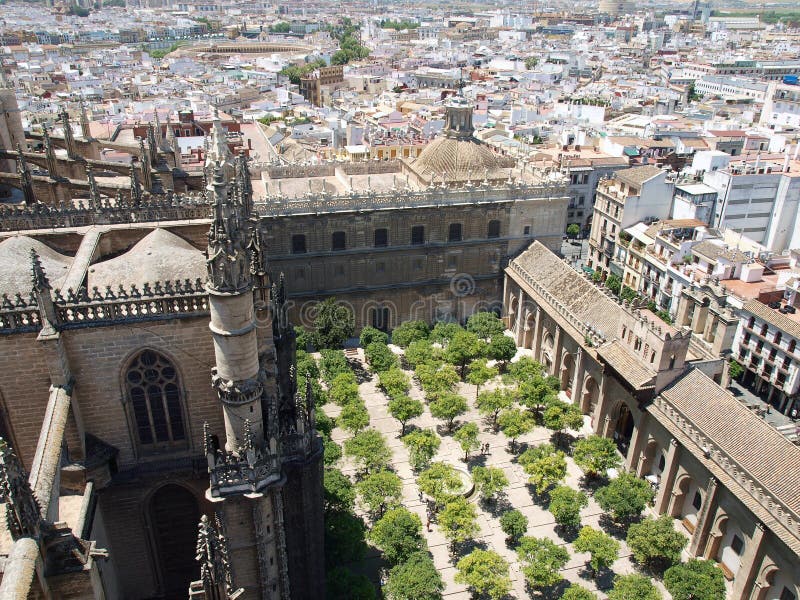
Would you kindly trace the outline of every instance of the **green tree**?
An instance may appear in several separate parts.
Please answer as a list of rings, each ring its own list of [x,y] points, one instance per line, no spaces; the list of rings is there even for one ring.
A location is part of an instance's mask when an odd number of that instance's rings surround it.
[[[587,496],[584,492],[570,488],[569,486],[560,485],[554,488],[550,493],[550,501],[548,509],[554,517],[557,524],[566,528],[575,528],[579,526],[581,517],[580,513],[581,509],[589,505]]]
[[[354,573],[345,567],[337,567],[326,572],[326,600],[373,600],[377,597],[375,589],[369,578],[363,575]]]
[[[330,385],[329,394],[330,399],[336,404],[343,407],[349,404],[360,402],[358,385],[352,372],[341,373],[334,378]]]
[[[369,426],[370,420],[369,414],[367,409],[363,402],[358,400],[348,403],[343,408],[336,422],[344,429],[354,434]]]
[[[415,374],[423,390],[429,395],[441,392],[452,392],[460,378],[455,368],[451,365],[445,364],[424,363],[416,367]]]
[[[327,437],[323,439],[323,461],[326,466],[334,465],[342,457],[342,450],[340,445]]]
[[[726,600],[726,588],[725,581],[722,571],[713,561],[693,559],[686,563],[674,565],[665,571],[664,578],[664,584],[674,600]]]
[[[445,347],[444,355],[444,359],[448,362],[458,367],[462,378],[465,376],[465,368],[467,363],[477,358],[482,354],[484,343],[473,333],[461,330],[454,334]]]
[[[379,548],[388,562],[392,565],[396,565],[405,561],[413,554],[425,550],[426,544],[422,534],[422,525],[420,517],[401,506],[387,511],[375,524],[368,534],[369,540]]]
[[[542,414],[543,424],[549,429],[553,430],[558,438],[562,439],[566,429],[579,430],[583,424],[583,416],[579,407],[573,404],[568,404],[559,400],[555,400],[549,404]]]
[[[388,344],[388,335],[384,332],[371,326],[365,326],[362,330],[359,339],[360,344],[362,348],[365,348],[375,341],[384,345]]]
[[[338,469],[326,468],[324,472],[323,483],[324,502],[325,512],[340,510],[345,512],[354,509],[356,493],[352,481]]]
[[[405,350],[404,356],[406,361],[414,370],[423,364],[440,360],[441,352],[441,348],[435,348],[429,340],[425,339],[418,339],[409,343]]]
[[[275,33],[289,33],[291,30],[291,26],[289,22],[281,21],[274,24],[269,27],[269,31]]]
[[[464,331],[462,327],[456,323],[452,322],[437,322],[434,327],[429,337],[430,341],[435,343],[439,343],[443,345],[446,345],[448,341],[458,333]]]
[[[544,377],[540,375],[532,375],[519,385],[520,402],[532,411],[534,415],[540,415],[545,406],[549,405],[556,400],[559,389],[559,384],[557,379],[549,377]]]
[[[580,530],[578,537],[573,544],[574,549],[578,552],[585,552],[590,554],[590,559],[589,563],[592,570],[592,577],[595,578],[599,571],[609,568],[615,562],[619,556],[619,543],[614,539],[603,531],[586,526]]]
[[[424,493],[431,497],[440,506],[445,504],[450,500],[455,497],[462,487],[462,481],[457,471],[449,465],[439,462],[434,462],[424,471],[418,477],[417,482],[419,489]]]
[[[316,417],[316,429],[321,434],[324,439],[329,439],[331,433],[335,426],[335,421],[323,411],[318,411]]]
[[[744,372],[744,367],[740,363],[735,360],[731,359],[729,363],[729,376],[733,379],[737,379],[737,380],[741,377]]]
[[[481,386],[485,384],[490,380],[497,376],[499,372],[497,368],[493,367],[489,367],[485,359],[476,359],[469,364],[466,380],[469,383],[476,386],[476,400],[478,399]]]
[[[469,422],[463,424],[458,428],[453,436],[454,440],[458,442],[465,454],[464,460],[467,461],[469,457],[469,453],[474,450],[478,449],[479,445],[478,433],[479,433],[477,425],[474,423]]]
[[[618,523],[629,521],[639,516],[648,504],[653,499],[654,493],[648,482],[630,473],[624,472],[607,485],[598,489],[595,493],[595,499],[603,510],[610,515],[613,520]]]
[[[379,373],[390,369],[397,366],[398,362],[397,357],[385,343],[375,341],[369,344],[365,350],[365,357],[372,370]]]
[[[407,348],[413,341],[427,340],[430,333],[430,329],[425,321],[408,321],[400,325],[392,331],[392,343],[403,348]]]
[[[410,379],[399,367],[393,367],[385,371],[379,372],[379,384],[386,395],[390,398],[405,396],[410,389]]]
[[[457,496],[447,502],[444,507],[437,516],[437,521],[442,533],[452,544],[461,543],[471,538],[478,533],[480,529],[477,523],[477,511],[474,505],[469,502],[462,496]]]
[[[444,392],[439,394],[429,403],[429,410],[434,417],[445,421],[448,431],[452,432],[456,418],[466,412],[468,407],[466,400],[458,394],[450,392]]]
[[[532,431],[534,427],[534,423],[529,414],[519,409],[512,408],[503,411],[499,414],[497,422],[501,430],[510,440],[513,450],[516,446],[516,440],[520,437]]]
[[[621,288],[621,282],[618,276],[613,274],[609,274],[605,281],[605,285],[615,296],[619,296]]]
[[[613,589],[608,592],[608,600],[663,600],[662,595],[649,578],[638,574],[632,574],[628,575],[615,577]]]
[[[364,557],[366,551],[365,536],[366,528],[362,519],[347,511],[333,511],[325,515],[324,523],[325,531],[324,542],[325,546],[326,562],[329,567],[357,561]]]
[[[478,395],[475,406],[481,414],[491,418],[493,427],[496,432],[498,426],[498,417],[501,411],[509,409],[514,405],[514,397],[512,391],[506,388],[500,388],[489,391],[485,391]]]
[[[512,363],[508,369],[508,376],[514,381],[520,384],[530,381],[542,375],[544,368],[542,364],[526,356],[522,356],[517,361]]]
[[[383,515],[386,508],[395,506],[399,503],[402,491],[402,480],[394,473],[387,470],[381,470],[370,473],[356,485],[359,494],[362,502],[372,514]]]
[[[510,483],[502,469],[495,467],[488,467],[478,466],[473,469],[471,474],[475,485],[482,498],[486,501],[493,501],[497,495],[501,494]]]
[[[416,552],[408,557],[405,561],[392,568],[384,592],[388,600],[441,600],[444,586],[441,576],[428,554],[424,552]]]
[[[336,302],[335,298],[329,297],[320,304],[314,323],[313,342],[318,349],[327,348],[341,348],[344,342],[352,336],[355,328],[354,316],[351,308]]]
[[[501,530],[507,535],[507,541],[515,543],[527,532],[528,520],[526,516],[518,510],[514,509],[503,513],[500,518],[500,522]]]
[[[378,431],[374,429],[365,429],[344,442],[344,450],[346,455],[353,460],[362,471],[374,471],[388,466],[392,455],[391,451],[387,445],[384,436]]]
[[[431,429],[418,429],[403,436],[402,440],[409,452],[409,461],[412,468],[417,471],[427,468],[440,445],[441,441],[436,432]]]
[[[567,226],[566,231],[566,235],[574,240],[580,233],[580,226],[576,223],[572,223]]]
[[[532,57],[527,57],[525,60],[525,66],[526,70],[531,70],[536,67],[538,63],[538,59],[537,57],[531,56]]]
[[[468,586],[475,595],[484,596],[492,600],[500,600],[509,594],[511,590],[511,582],[509,574],[509,563],[495,552],[489,550],[475,549],[468,555],[459,560],[456,566],[457,571],[454,578],[455,582]]]
[[[577,465],[589,476],[595,476],[606,473],[608,469],[618,468],[622,460],[612,439],[596,435],[591,435],[586,438],[577,441],[574,448],[573,457]]]
[[[560,582],[562,578],[560,571],[565,565],[569,559],[569,554],[566,548],[558,545],[551,540],[546,538],[526,537],[521,539],[516,551],[522,567],[522,571],[529,585],[534,588],[543,588],[553,586]]]
[[[626,541],[636,561],[655,570],[660,570],[673,564],[679,562],[682,550],[687,545],[687,538],[682,534],[674,529],[672,516],[663,515],[656,519],[646,519],[640,523],[632,524],[629,528]]]
[[[331,384],[337,375],[344,373],[350,374],[355,380],[350,367],[342,350],[326,349],[320,350],[321,360],[321,373],[326,382]]]
[[[537,495],[542,495],[550,488],[560,483],[566,477],[567,467],[564,453],[556,450],[551,444],[542,444],[536,447],[528,449],[520,456],[519,461],[529,478],[529,482],[534,486]]]
[[[512,338],[502,334],[497,334],[491,338],[485,353],[488,358],[495,360],[499,363],[500,369],[504,370],[509,361],[515,356],[517,349],[515,342]]]
[[[401,436],[405,435],[406,425],[408,421],[423,414],[424,408],[422,402],[414,399],[408,396],[398,396],[389,401],[388,408],[390,415],[401,423]]]
[[[471,315],[467,321],[466,329],[476,335],[481,339],[487,340],[498,334],[502,334],[505,330],[505,326],[502,320],[495,314],[491,312],[478,312]]]
[[[564,590],[560,600],[597,600],[597,596],[596,594],[577,584],[572,584]]]

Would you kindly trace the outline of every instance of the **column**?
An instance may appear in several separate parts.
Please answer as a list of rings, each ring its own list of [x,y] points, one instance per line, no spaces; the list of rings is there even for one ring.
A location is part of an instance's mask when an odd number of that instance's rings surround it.
[[[708,535],[713,522],[713,517],[716,513],[718,489],[718,482],[716,478],[712,476],[707,485],[704,501],[697,519],[697,523],[690,542],[688,551],[691,556],[700,556],[705,546]]]
[[[525,295],[521,287],[519,291],[518,302],[515,331],[516,341],[517,346],[521,346],[523,341],[524,335],[523,310],[524,300]]]
[[[599,389],[599,394],[597,403],[593,417],[593,426],[595,434],[604,435],[608,428],[606,421],[611,419],[605,414],[607,411],[606,405],[607,405],[606,393],[608,377],[604,373],[601,378]]]
[[[540,350],[541,342],[541,335],[543,327],[543,321],[541,308],[537,305],[535,311],[535,327],[533,341],[531,347],[534,360],[541,361],[541,354]]]
[[[755,526],[752,538],[746,546],[744,553],[741,559],[741,566],[735,577],[733,585],[733,589],[730,597],[735,600],[748,598],[757,577],[760,564],[760,556],[766,530],[766,526],[759,521]]]
[[[765,570],[771,567],[777,569],[771,559],[765,555],[760,562],[757,572],[757,577],[752,590],[749,596],[749,600],[763,600],[771,587],[765,578]]]
[[[577,351],[575,362],[575,372],[573,377],[572,390],[572,403],[579,407],[581,406],[582,394],[583,390],[582,389],[583,380],[585,375],[583,365],[583,357],[584,353],[580,346]]]
[[[644,456],[642,450],[643,443],[646,443],[647,435],[648,413],[644,412],[640,415],[639,423],[634,428],[629,448],[628,454],[625,459],[625,469],[630,472],[636,471],[639,464],[644,461]]]
[[[555,329],[553,352],[554,353],[553,360],[552,375],[561,379],[561,367],[562,359],[561,361],[562,339],[562,328],[557,323]]]
[[[704,330],[708,314],[708,306],[697,305],[695,309],[693,317],[691,326],[694,333],[701,334]]]
[[[665,468],[661,475],[660,485],[658,491],[655,503],[655,511],[660,514],[665,513],[669,502],[674,484],[677,471],[680,447],[677,441],[673,437],[670,441],[669,447],[667,452]]]

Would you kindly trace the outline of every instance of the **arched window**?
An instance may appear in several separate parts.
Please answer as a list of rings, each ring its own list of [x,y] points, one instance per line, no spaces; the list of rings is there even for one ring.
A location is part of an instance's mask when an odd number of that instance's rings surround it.
[[[298,254],[307,252],[306,243],[306,236],[302,234],[297,234],[292,236],[292,253]]]
[[[138,355],[129,366],[125,376],[128,397],[131,407],[135,430],[139,443],[146,448],[167,447],[181,445],[185,445],[187,438],[184,424],[182,402],[182,392],[177,371],[167,358],[151,350],[145,350]]]
[[[344,231],[337,231],[332,234],[332,242],[331,249],[334,251],[344,250],[346,246],[346,235]]]
[[[379,228],[374,230],[374,247],[386,247],[388,244],[388,230],[385,228]]]
[[[500,237],[501,225],[499,220],[492,220],[488,222],[487,234],[487,238],[491,239]]]
[[[462,223],[451,223],[449,226],[448,241],[453,242],[457,242],[462,240]]]

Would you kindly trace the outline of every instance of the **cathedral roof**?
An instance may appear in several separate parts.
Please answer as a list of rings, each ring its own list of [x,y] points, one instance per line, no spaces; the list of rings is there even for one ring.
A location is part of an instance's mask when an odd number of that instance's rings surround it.
[[[0,293],[5,293],[12,299],[17,292],[26,297],[32,291],[31,249],[36,251],[50,283],[53,288],[60,288],[73,260],[69,257],[61,254],[36,239],[26,236],[12,236],[0,242],[0,289]]]
[[[206,269],[204,253],[196,248],[180,237],[164,229],[158,228],[152,231],[122,255],[92,265],[89,270],[88,285],[90,291],[95,285],[101,290],[110,285],[115,290],[120,283],[126,287],[134,284],[140,287],[146,282],[150,283],[190,279],[193,283],[198,278],[205,281]]]
[[[495,152],[487,145],[475,138],[460,139],[443,136],[436,139],[425,147],[416,159],[410,163],[412,170],[429,182],[439,183],[443,175],[446,181],[459,182],[471,181],[478,183],[485,179],[494,180],[507,178],[508,174],[509,161]]]

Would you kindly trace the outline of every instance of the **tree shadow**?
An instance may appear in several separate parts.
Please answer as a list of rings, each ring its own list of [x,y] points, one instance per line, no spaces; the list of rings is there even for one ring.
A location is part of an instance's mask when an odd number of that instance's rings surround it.
[[[571,526],[565,526],[558,524],[556,524],[554,529],[557,535],[567,542],[570,543],[574,542],[577,539],[579,531],[579,527]]]
[[[556,431],[550,436],[550,441],[557,450],[563,451],[567,455],[571,457],[574,443],[577,439],[577,437],[565,432]]]
[[[579,481],[579,487],[584,491],[588,492],[593,495],[600,487],[603,487],[608,484],[608,478],[594,474],[584,474]]]
[[[360,361],[353,359],[348,358],[347,361],[356,378],[357,383],[361,384],[371,380],[373,376],[371,372],[364,368],[364,365]]]
[[[488,544],[482,540],[476,540],[471,538],[462,542],[451,543],[449,546],[450,556],[456,563],[458,558],[465,556],[477,549],[488,550],[489,548]]]
[[[471,454],[468,460],[466,461],[469,465],[470,469],[478,466],[482,467],[486,465],[487,455],[483,454]]]
[[[620,540],[626,540],[628,529],[631,524],[641,520],[641,516],[631,520],[627,520],[616,522],[608,513],[604,513],[599,516],[598,522],[599,526],[608,534],[613,537]]]
[[[454,423],[452,430],[447,428],[446,424],[440,424],[442,423],[437,424],[435,428],[437,433],[440,437],[451,436],[456,431],[458,427],[457,422]]]
[[[565,590],[570,586],[570,582],[564,579],[552,586],[541,588],[531,586],[527,580],[525,583],[525,590],[530,598],[539,598],[543,600],[557,600],[563,597]]]
[[[530,483],[526,483],[526,487],[531,497],[533,503],[545,509],[546,509],[549,504],[550,499],[549,495],[550,494],[546,491],[540,494],[537,491],[534,485]]]
[[[480,499],[479,503],[482,509],[496,518],[508,511],[513,509],[513,506],[503,494],[502,496],[498,496],[492,500]]]

